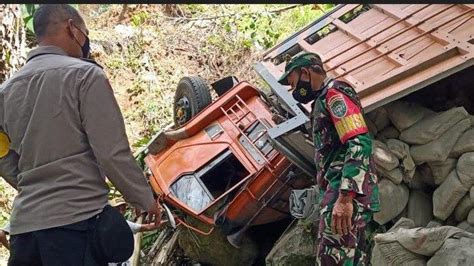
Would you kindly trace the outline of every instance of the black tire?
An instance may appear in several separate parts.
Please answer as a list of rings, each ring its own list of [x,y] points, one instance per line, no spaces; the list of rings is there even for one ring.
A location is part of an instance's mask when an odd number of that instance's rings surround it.
[[[210,92],[209,87],[205,81],[205,80],[200,77],[194,76],[184,77],[179,81],[175,95],[173,106],[173,115],[175,127],[180,127],[182,126],[198,113],[206,107],[212,102],[212,98]]]

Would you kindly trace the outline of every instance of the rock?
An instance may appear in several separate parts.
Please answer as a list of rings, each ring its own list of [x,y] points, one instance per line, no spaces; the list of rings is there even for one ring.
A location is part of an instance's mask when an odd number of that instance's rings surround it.
[[[474,226],[471,226],[467,221],[463,221],[457,225],[457,227],[471,233],[474,233]]]
[[[469,191],[470,195],[471,200],[473,200],[474,202],[474,186],[470,188],[470,193]]]
[[[459,122],[467,117],[468,114],[464,107],[456,107],[444,112],[435,115],[429,116],[423,119],[408,129],[404,131],[401,130],[400,139],[410,144],[418,144],[420,145],[428,143],[438,138],[449,129],[451,128]],[[470,121],[468,118],[469,123],[470,125]]]
[[[370,119],[367,119],[365,120],[370,133],[373,135],[371,136],[376,136],[378,133],[377,127],[375,125]]]
[[[432,198],[427,194],[421,191],[412,190],[409,197],[408,206],[407,218],[412,219],[417,227],[423,226],[423,227],[427,225],[433,217]]]
[[[469,188],[474,185],[474,152],[470,152],[472,153],[466,153],[461,156],[458,161],[457,164],[456,170],[460,180],[463,184]]]
[[[377,169],[378,174],[384,177],[389,179],[397,185],[401,183],[403,179],[403,174],[401,169],[397,167],[392,170],[388,171],[377,165],[375,165],[376,171]]]
[[[474,226],[474,209],[471,209],[469,212],[467,219],[467,222],[470,224],[468,225]]]
[[[468,215],[470,210],[474,207],[474,202],[472,202],[469,196],[469,194],[466,194],[460,201],[456,207],[454,211],[455,218],[457,222],[460,222],[466,219]]]
[[[248,233],[243,236],[241,247],[238,249],[233,246],[229,243],[225,234],[220,230],[213,230],[211,234],[207,236],[198,234],[191,230],[184,229],[179,232],[178,241],[179,245],[183,250],[186,256],[190,257],[204,264],[217,265],[252,265],[257,257],[258,247],[255,241],[250,237]],[[187,222],[192,226],[200,230],[205,231],[209,230],[209,226],[188,215]]]
[[[317,241],[315,232],[308,232],[300,219],[297,222],[292,224],[282,235],[273,246],[271,250],[266,257],[266,265],[312,265],[316,258],[315,251],[317,247]]]
[[[380,107],[376,109],[367,114],[367,118],[369,118],[373,122],[377,129],[379,131],[387,127],[390,123],[390,122],[387,111],[385,108],[386,107]]]
[[[397,185],[391,181],[387,179],[382,179],[379,183],[380,207],[381,211],[374,214],[374,220],[378,223],[382,225],[388,222],[394,218],[402,212],[406,206],[408,202],[409,196],[409,189],[403,184]]]
[[[400,133],[396,128],[392,126],[388,126],[378,133],[378,134],[382,136],[386,139],[398,139],[400,134]]]
[[[454,238],[446,240],[443,245],[431,258],[428,262],[426,266],[445,266],[447,265],[452,266],[471,265],[474,260],[474,254],[473,250],[474,244],[474,239],[471,237],[462,237],[458,239]]]
[[[453,212],[456,206],[462,198],[465,195],[469,188],[462,184],[458,177],[457,172],[454,170],[449,174],[444,182],[434,191],[433,196],[433,213],[435,217],[443,221],[447,219],[449,215]]]
[[[474,152],[474,128],[472,128],[463,133],[463,134],[458,140],[451,151],[449,155],[450,157],[457,158],[463,154],[464,153],[470,152]]]
[[[400,131],[402,131],[410,127],[422,119],[425,115],[434,113],[433,111],[420,105],[415,103],[411,103],[403,101],[396,101],[385,106],[390,120],[395,127]]]
[[[442,183],[450,172],[456,167],[457,161],[458,160],[451,158],[449,158],[444,161],[438,162],[429,162],[428,165],[430,168],[433,175],[434,181],[436,185],[438,185]]]
[[[399,161],[397,157],[392,153],[391,153],[386,144],[383,143],[379,141],[375,140],[374,142],[373,140],[373,149],[372,153],[376,164],[388,171],[392,170],[399,165]]]
[[[133,28],[135,27],[125,25],[119,24],[120,25],[116,25],[114,29],[121,37],[126,38],[130,38],[134,36],[136,32],[137,31]]]
[[[442,134],[441,137],[426,144],[421,145],[417,145],[411,146],[410,151],[413,159],[417,165],[426,162],[441,161],[445,161],[454,145],[463,132],[470,127],[470,119],[465,119],[460,122]]]

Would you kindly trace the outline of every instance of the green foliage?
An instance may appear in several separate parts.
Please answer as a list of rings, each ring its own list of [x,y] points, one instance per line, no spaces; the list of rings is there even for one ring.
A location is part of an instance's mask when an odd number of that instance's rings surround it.
[[[139,27],[145,23],[148,18],[150,18],[150,15],[145,11],[141,11],[136,14],[132,15],[131,20],[131,22],[132,26],[137,27]]]
[[[130,25],[133,30],[126,38],[119,38],[121,47],[103,61],[110,74],[111,79],[121,81],[113,85],[128,97],[127,106],[123,111],[127,125],[133,150],[144,146],[155,133],[172,122],[172,105],[174,92],[179,79],[187,75],[201,75],[210,83],[225,75],[237,75],[240,80],[246,80],[262,88],[268,87],[251,68],[261,51],[269,48],[321,16],[324,13],[313,5],[302,5],[294,7],[290,5],[261,4],[257,5],[214,5],[190,4],[178,6],[185,16],[170,19],[168,14],[153,13],[146,9],[130,11]],[[155,82],[142,77],[148,72],[155,76]],[[327,12],[335,4],[317,5]],[[108,38],[103,41],[109,42]]]
[[[39,6],[39,4],[24,4],[20,7],[22,7],[22,12],[23,20],[26,26],[27,30],[31,32],[32,33],[34,33],[33,22],[33,17],[34,13]]]
[[[27,29],[30,33],[34,33],[33,21],[33,17],[35,12],[38,8],[41,5],[37,4],[23,4],[21,5],[22,11],[23,20],[25,24]],[[80,5],[76,4],[69,4],[76,9],[78,9]]]
[[[239,40],[239,44],[246,48],[268,49],[273,46],[280,40],[300,29],[318,17],[323,15],[323,11],[319,10],[312,5],[303,5],[284,11],[278,11],[279,8],[283,8],[289,5],[237,5],[230,7],[226,5],[221,6],[209,5],[194,5],[187,5],[184,9],[195,18],[202,17],[208,19],[211,14],[222,14],[216,17],[216,24],[222,28],[227,34],[235,34]],[[227,42],[224,36],[214,36],[209,41],[220,46]],[[336,6],[335,4],[322,4],[317,6],[327,12]],[[224,11],[230,14],[227,16],[221,16]]]
[[[109,9],[111,5],[109,4],[99,4],[98,11],[96,11],[100,14],[101,14]]]
[[[143,251],[146,255],[151,248],[154,243],[157,239],[159,235],[159,231],[151,231],[149,232],[143,232],[141,245],[142,253]]]
[[[322,11],[314,8],[314,5],[306,5],[288,11],[282,14],[275,22],[275,26],[281,34],[277,41],[281,41],[307,25],[312,22],[316,19],[324,14]],[[318,6],[326,12],[328,12],[337,5],[334,4],[324,4]]]
[[[0,227],[1,227],[9,220],[11,211],[12,211],[12,203],[13,199],[16,194],[17,193],[15,189],[8,184],[3,178],[0,178]]]
[[[120,192],[110,181],[111,180],[107,180],[106,183],[109,189],[108,198],[110,200],[114,198],[120,197],[122,196]]]
[[[207,5],[197,4],[190,4],[186,5],[186,10],[187,8],[188,12],[194,15],[194,14],[206,12],[206,10],[209,8],[205,6]]]
[[[236,31],[240,33],[243,38],[242,43],[245,47],[250,48],[254,46],[259,47],[267,48],[271,47],[280,35],[272,24],[273,19],[277,16],[275,13],[265,12],[261,12],[257,13],[248,13],[241,15],[232,16],[224,18],[222,22],[225,30],[230,33]]]

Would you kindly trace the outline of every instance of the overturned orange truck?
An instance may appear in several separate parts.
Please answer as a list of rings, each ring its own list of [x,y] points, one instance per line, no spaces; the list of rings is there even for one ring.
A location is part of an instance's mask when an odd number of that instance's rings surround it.
[[[184,77],[178,86],[174,103],[175,125],[159,132],[140,153],[152,188],[166,205],[209,225],[210,230],[202,231],[188,224],[181,217],[176,216],[177,224],[185,226],[203,235],[209,234],[213,230],[220,230],[234,246],[239,246],[240,235],[250,227],[289,218],[288,197],[291,190],[312,185],[314,175],[313,149],[310,133],[310,115],[311,103],[304,106],[299,104],[292,98],[288,88],[276,83],[285,66],[284,57],[306,52],[315,52],[321,55],[328,74],[352,85],[358,93],[366,113],[395,100],[417,93],[429,94],[439,82],[451,83],[457,77],[468,85],[473,83],[474,27],[473,4],[362,4],[337,5],[338,6],[266,52],[262,61],[255,64],[255,69],[268,85],[268,91],[245,82],[238,82],[235,77],[228,77],[211,84],[218,96],[213,101],[208,87],[201,77]],[[463,91],[472,101],[473,91]],[[452,94],[466,89],[452,88]]]
[[[288,160],[282,153],[275,149],[268,134],[268,129],[275,126],[269,104],[262,99],[259,91],[249,83],[241,82],[227,91],[203,110],[179,128],[162,132],[156,136],[149,146],[149,153],[144,159],[150,171],[150,182],[153,188],[165,202],[208,224],[217,226],[228,235],[249,226],[274,222],[288,216],[288,197],[291,189],[307,187],[312,179]],[[183,80],[199,81],[198,77],[188,77]],[[181,107],[177,107],[179,112],[187,112]]]

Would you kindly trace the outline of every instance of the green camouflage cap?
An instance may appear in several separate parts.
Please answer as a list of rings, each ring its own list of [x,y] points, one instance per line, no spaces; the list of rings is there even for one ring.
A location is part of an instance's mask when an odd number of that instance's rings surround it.
[[[289,83],[287,79],[287,77],[293,70],[298,69],[305,66],[316,65],[318,65],[322,67],[322,62],[321,58],[318,54],[309,52],[298,55],[292,58],[287,62],[285,67],[285,71],[281,77],[279,78],[278,82],[283,85],[289,85]]]

